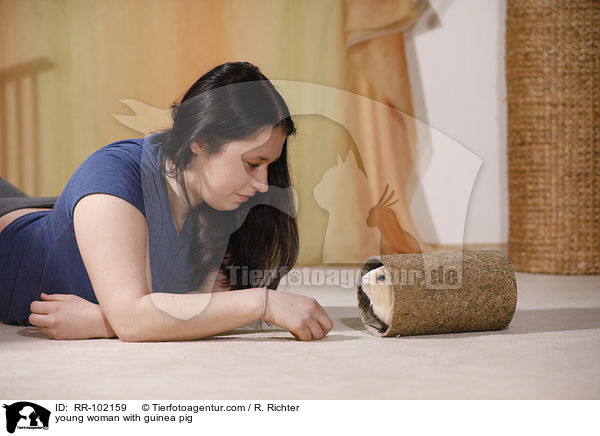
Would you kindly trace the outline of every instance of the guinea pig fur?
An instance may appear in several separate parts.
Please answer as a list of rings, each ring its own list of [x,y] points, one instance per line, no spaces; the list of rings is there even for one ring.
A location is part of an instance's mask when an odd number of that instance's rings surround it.
[[[392,323],[393,303],[393,292],[391,276],[384,265],[370,271],[363,276],[361,281],[362,289],[369,298],[374,315],[380,320],[388,326]]]

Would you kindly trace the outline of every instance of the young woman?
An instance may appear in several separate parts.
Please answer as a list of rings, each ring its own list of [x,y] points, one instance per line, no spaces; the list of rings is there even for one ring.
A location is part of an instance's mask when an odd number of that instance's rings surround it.
[[[23,208],[23,198],[15,202],[14,191],[0,199],[0,315],[5,324],[34,325],[43,333],[54,339],[74,339],[115,336],[124,341],[159,341],[197,339],[228,331],[260,319],[288,330],[299,340],[322,339],[334,325],[316,299],[281,291],[274,292],[282,275],[295,264],[298,252],[298,231],[287,163],[287,136],[295,134],[295,127],[283,98],[256,66],[246,62],[232,62],[217,66],[195,82],[179,103],[172,106],[173,127],[145,138],[115,142],[97,150],[74,173],[52,208]]]

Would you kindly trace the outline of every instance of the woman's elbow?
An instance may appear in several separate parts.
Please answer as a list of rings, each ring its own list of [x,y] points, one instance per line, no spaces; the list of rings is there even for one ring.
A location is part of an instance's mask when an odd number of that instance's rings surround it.
[[[132,317],[128,322],[120,325],[120,328],[114,329],[117,336],[120,341],[125,342],[143,342],[152,340],[149,336],[147,330],[141,327],[139,323],[135,322],[135,319]]]
[[[125,342],[129,343],[134,342],[143,342],[144,340],[136,338],[137,337],[131,336],[118,336],[118,338],[121,342]]]
[[[123,342],[136,342],[145,341],[149,339],[143,334],[147,330],[141,326],[140,320],[144,319],[144,315],[140,313],[140,303],[138,302],[132,303],[124,306],[118,312],[113,314],[113,319],[111,323],[115,334],[118,339]]]
[[[139,329],[136,328],[136,324],[134,319],[131,317],[128,319],[124,319],[117,321],[111,322],[112,327],[115,334],[118,339],[123,342],[136,342],[145,340],[141,336]]]
[[[140,341],[139,336],[132,328],[127,328],[121,327],[119,328],[114,328],[114,329],[116,336],[120,341],[125,342],[136,342]]]

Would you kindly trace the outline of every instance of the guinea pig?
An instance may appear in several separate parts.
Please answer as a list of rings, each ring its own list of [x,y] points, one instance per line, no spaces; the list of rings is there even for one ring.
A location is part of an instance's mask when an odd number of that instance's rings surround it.
[[[376,317],[385,324],[386,328],[392,323],[393,295],[393,290],[391,276],[385,266],[381,266],[368,272],[362,277],[361,282],[362,289],[369,298],[372,310]]]

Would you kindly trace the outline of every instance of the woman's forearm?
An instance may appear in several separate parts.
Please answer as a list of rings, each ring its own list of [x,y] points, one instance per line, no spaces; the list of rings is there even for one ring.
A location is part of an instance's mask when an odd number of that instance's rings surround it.
[[[153,292],[140,298],[131,313],[131,326],[127,335],[119,339],[126,341],[155,341],[188,340],[198,339],[224,332],[240,327],[260,319],[265,304],[265,288],[252,288],[250,289],[224,292],[175,294],[160,292]]]

